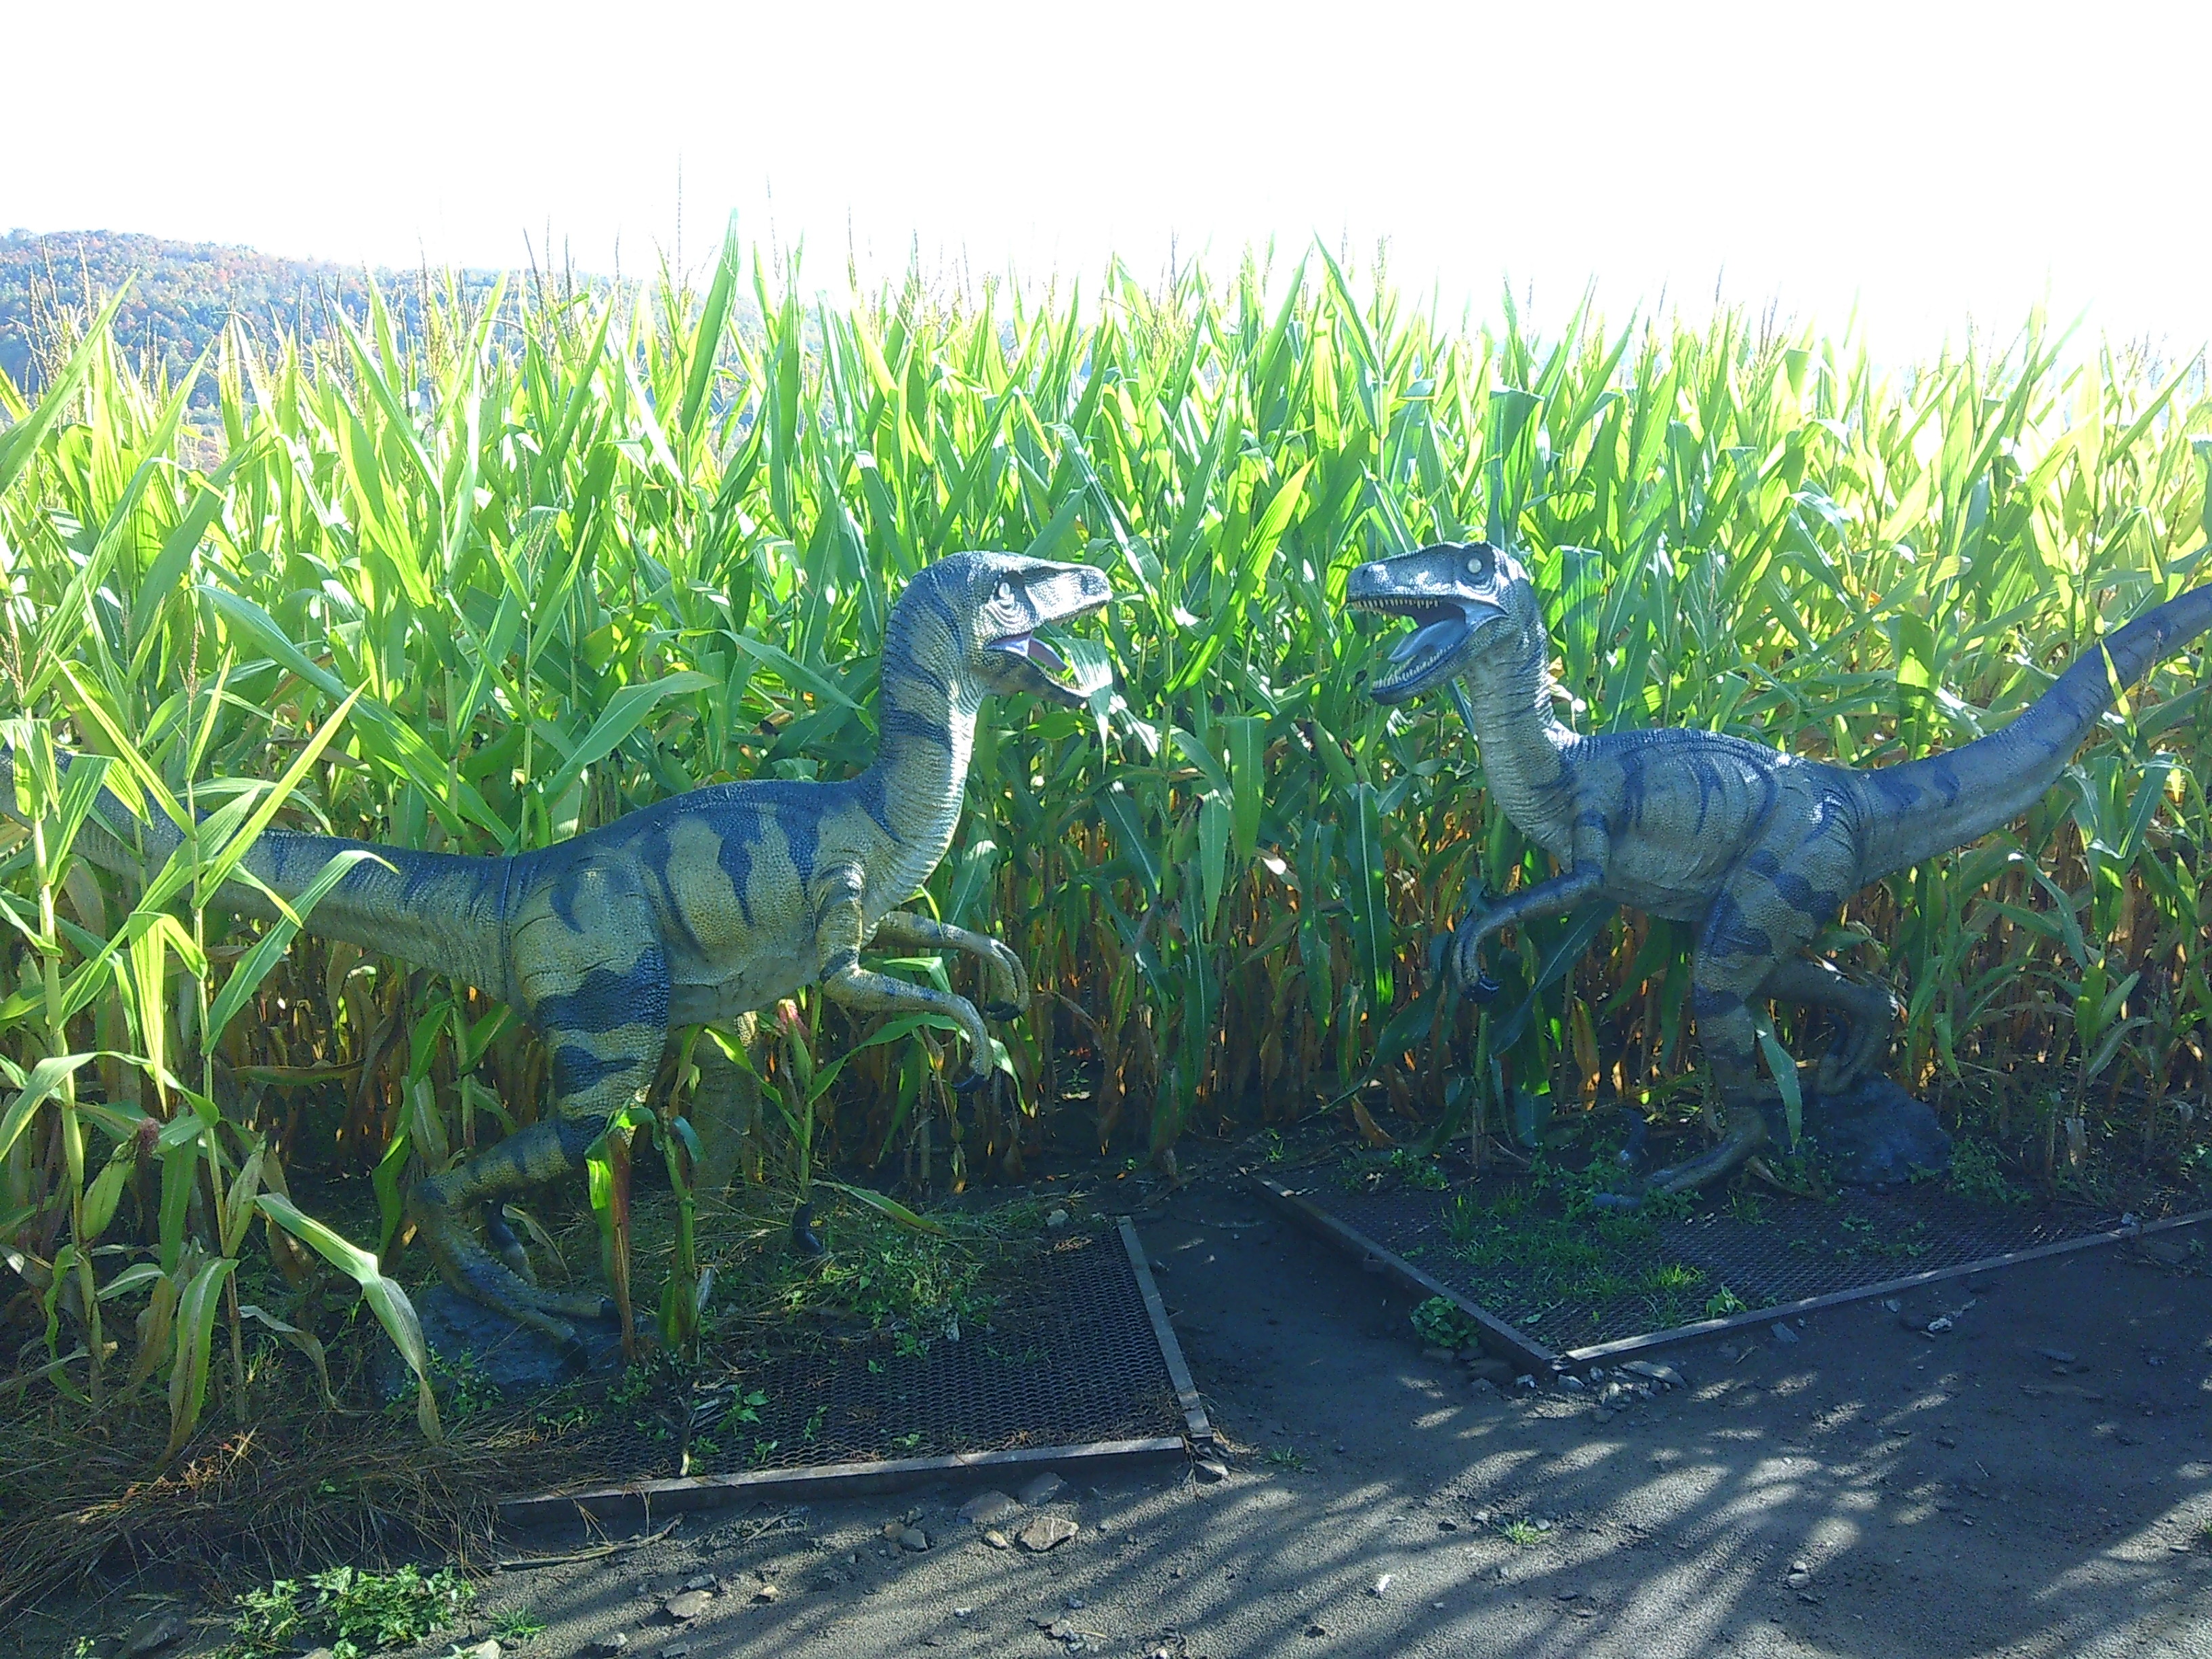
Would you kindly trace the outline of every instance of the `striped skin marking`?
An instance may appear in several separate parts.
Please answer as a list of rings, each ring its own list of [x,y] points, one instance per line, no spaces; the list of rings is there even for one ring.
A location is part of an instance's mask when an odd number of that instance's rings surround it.
[[[634,1057],[604,1058],[580,1044],[565,1043],[556,1048],[553,1054],[553,1086],[556,1095],[564,1097],[587,1093],[609,1079],[634,1072],[641,1063]]]
[[[900,708],[891,708],[878,715],[878,731],[887,736],[933,744],[951,750],[952,740],[943,722]]]
[[[1736,956],[1771,957],[1773,953],[1773,942],[1766,930],[1752,924],[1732,893],[1723,892],[1716,898],[1699,941],[1699,954],[1717,957]]]
[[[634,1024],[653,1023],[665,1018],[667,998],[667,965],[658,945],[647,945],[629,969],[592,968],[572,991],[542,995],[529,1010],[532,1023],[547,1031],[602,1034]]]
[[[562,1158],[571,1165],[581,1164],[588,1149],[605,1132],[609,1119],[605,1116],[579,1115],[562,1118],[556,1121],[557,1144]]]
[[[748,896],[750,889],[754,842],[757,837],[758,821],[757,814],[748,825],[730,824],[723,834],[718,851],[718,865],[729,880],[739,909],[748,927],[753,925],[754,920]],[[752,836],[744,832],[746,829],[755,832]]]

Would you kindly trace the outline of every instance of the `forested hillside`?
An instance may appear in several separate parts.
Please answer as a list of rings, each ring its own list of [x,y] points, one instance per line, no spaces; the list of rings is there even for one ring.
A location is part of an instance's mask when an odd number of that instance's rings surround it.
[[[116,322],[118,339],[173,371],[188,365],[235,314],[266,339],[280,328],[319,339],[335,327],[333,311],[341,307],[358,319],[366,314],[369,273],[362,268],[270,256],[249,248],[104,231],[32,233],[16,228],[0,237],[0,368],[25,391],[40,386],[53,340],[69,334],[68,316],[86,316],[88,305],[131,282],[131,291]],[[420,315],[422,275],[380,270],[374,278],[404,322]],[[454,278],[471,296],[489,290],[494,274],[471,270]]]

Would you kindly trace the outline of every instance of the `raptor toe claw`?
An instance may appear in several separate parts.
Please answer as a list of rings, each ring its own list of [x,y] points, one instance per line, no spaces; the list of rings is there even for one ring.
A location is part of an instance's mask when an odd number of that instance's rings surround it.
[[[991,1073],[970,1073],[954,1083],[952,1086],[956,1093],[964,1095],[971,1093],[981,1088],[990,1079]]]
[[[1013,1021],[1022,1017],[1023,1010],[1012,1002],[999,1001],[985,1004],[982,1012],[990,1018],[1002,1022]]]
[[[1502,988],[1501,985],[1486,973],[1479,971],[1474,979],[1462,985],[1462,995],[1468,1000],[1479,1004],[1486,1004],[1495,999]]]

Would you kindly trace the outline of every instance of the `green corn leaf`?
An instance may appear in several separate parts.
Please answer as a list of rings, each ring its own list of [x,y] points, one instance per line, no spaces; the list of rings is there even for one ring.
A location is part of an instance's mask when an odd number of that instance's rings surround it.
[[[402,1287],[382,1273],[375,1257],[355,1246],[331,1228],[300,1212],[287,1198],[264,1191],[255,1200],[262,1213],[310,1248],[358,1285],[377,1318],[417,1378],[417,1420],[426,1437],[436,1442],[443,1437],[434,1394],[428,1377],[428,1354],[417,1315]]]
[[[175,1456],[195,1432],[203,1413],[212,1352],[214,1324],[219,1310],[222,1287],[239,1264],[234,1259],[222,1258],[209,1262],[194,1275],[182,1293],[174,1320],[176,1350],[172,1366],[169,1395],[170,1435],[160,1461],[165,1463]]]
[[[0,1156],[4,1156],[29,1122],[39,1106],[58,1093],[64,1081],[97,1054],[95,1051],[47,1058],[38,1060],[21,1089],[0,1116]]]
[[[817,1179],[816,1185],[830,1189],[854,1199],[910,1231],[934,1237],[946,1237],[948,1231],[939,1222],[921,1214],[886,1195],[862,1188],[825,1179]]]
[[[697,671],[685,671],[624,688],[611,698],[605,711],[543,788],[546,799],[557,800],[580,779],[585,770],[612,752],[666,698],[716,688],[718,681]]]
[[[234,966],[209,1012],[206,1026],[210,1043],[218,1039],[282,958],[302,926],[310,919],[315,907],[357,864],[385,861],[368,848],[345,848],[332,855],[291,908],[295,918],[282,918],[270,924],[265,933]]]
[[[685,437],[696,439],[700,413],[705,407],[713,382],[719,349],[741,262],[734,213],[727,226],[722,249],[703,305],[694,340],[688,376],[678,425]]]
[[[1345,848],[1349,876],[1344,892],[1361,975],[1359,988],[1367,1006],[1379,1013],[1389,1008],[1393,999],[1392,969],[1395,955],[1392,924],[1386,901],[1386,860],[1382,842],[1381,796],[1372,785],[1362,781],[1355,787]]]
[[[1764,1059],[1782,1097],[1790,1147],[1795,1149],[1802,1133],[1802,1098],[1796,1064],[1773,1034],[1771,1025],[1760,1019],[1755,1026]]]

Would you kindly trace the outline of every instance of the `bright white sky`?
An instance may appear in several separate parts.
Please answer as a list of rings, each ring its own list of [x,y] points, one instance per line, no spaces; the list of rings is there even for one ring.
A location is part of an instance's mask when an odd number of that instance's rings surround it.
[[[746,237],[805,245],[813,282],[841,288],[848,246],[868,276],[901,267],[917,241],[927,268],[1082,277],[1089,288],[1110,250],[1145,274],[1193,255],[1225,273],[1249,241],[1347,245],[1364,265],[1383,237],[1397,277],[1490,314],[1502,278],[1555,319],[1591,280],[1613,317],[1661,295],[1701,312],[1715,290],[1839,328],[1856,305],[1881,353],[1917,352],[1975,325],[2009,335],[2038,298],[2095,330],[2188,352],[2212,336],[2204,73],[2212,58],[2212,5],[1962,0],[1652,0],[1622,5],[1553,0],[1000,3],[726,3],[297,0],[0,1],[0,228],[128,229],[349,261],[517,265],[549,226],[583,270],[646,269],[678,248],[690,266],[708,255],[732,209]]]

